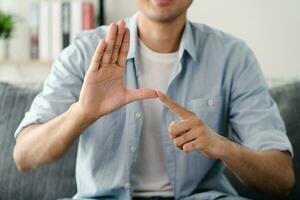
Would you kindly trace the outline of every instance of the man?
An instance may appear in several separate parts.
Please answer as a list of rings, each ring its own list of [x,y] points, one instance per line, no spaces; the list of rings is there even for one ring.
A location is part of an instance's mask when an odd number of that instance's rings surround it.
[[[294,175],[291,158],[292,150],[291,145],[285,133],[285,129],[274,101],[270,97],[260,69],[253,53],[243,42],[231,36],[203,25],[192,23],[186,20],[187,9],[192,4],[192,0],[136,0],[139,12],[127,21],[128,29],[124,21],[104,27],[79,35],[70,47],[64,50],[53,65],[53,70],[45,83],[43,91],[39,94],[16,132],[17,142],[14,152],[14,158],[19,169],[24,172],[50,163],[60,158],[79,136],[76,176],[78,191],[74,198],[79,199],[145,199],[153,197],[164,199],[240,199],[223,174],[224,164],[245,184],[268,194],[287,195],[294,184]],[[234,141],[228,140],[229,135]]]

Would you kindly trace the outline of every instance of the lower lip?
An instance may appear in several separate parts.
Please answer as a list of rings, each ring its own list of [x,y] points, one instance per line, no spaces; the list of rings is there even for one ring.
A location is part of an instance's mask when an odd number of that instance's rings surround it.
[[[166,6],[170,4],[172,0],[151,0],[153,1],[155,5],[160,6]]]

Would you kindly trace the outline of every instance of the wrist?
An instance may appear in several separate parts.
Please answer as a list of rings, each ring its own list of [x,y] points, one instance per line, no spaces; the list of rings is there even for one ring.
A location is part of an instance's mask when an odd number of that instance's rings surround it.
[[[72,116],[76,116],[76,120],[83,125],[88,126],[95,122],[98,118],[93,117],[86,112],[78,102],[72,104],[69,110],[69,112]]]
[[[225,162],[234,156],[235,156],[235,153],[239,151],[236,143],[233,142],[227,138],[221,136],[220,143],[220,147],[221,147],[219,152],[218,159],[223,161],[224,162]]]

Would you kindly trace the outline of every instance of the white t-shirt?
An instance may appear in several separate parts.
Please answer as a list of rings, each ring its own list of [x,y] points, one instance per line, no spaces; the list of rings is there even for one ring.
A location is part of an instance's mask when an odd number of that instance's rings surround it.
[[[161,118],[163,109],[163,105],[158,99],[152,99],[148,100],[143,100],[144,120],[140,141],[136,166],[133,172],[132,180],[134,196],[140,196],[144,197],[155,196],[160,196],[165,197],[174,196],[167,173],[161,138]],[[138,83],[140,88],[149,88],[158,89],[165,92],[173,67],[178,61],[178,52],[172,53],[158,53],[151,50],[140,40],[139,43],[138,62],[139,60],[138,66],[141,72],[138,78]]]

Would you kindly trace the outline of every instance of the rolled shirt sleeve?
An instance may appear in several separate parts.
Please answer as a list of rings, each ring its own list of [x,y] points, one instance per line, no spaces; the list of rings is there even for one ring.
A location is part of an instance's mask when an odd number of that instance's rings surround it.
[[[231,95],[229,109],[229,120],[233,135],[235,140],[245,146],[252,149],[264,151],[267,150],[272,150],[289,151],[293,156],[293,152],[291,144],[286,134],[286,129],[275,102],[269,94],[268,86],[265,81],[258,62],[253,52],[244,43],[240,48],[240,52],[244,52],[245,56],[239,66],[234,70],[231,88]]]
[[[43,89],[35,98],[31,106],[30,110],[26,114],[19,126],[15,132],[15,138],[19,134],[22,129],[30,125],[39,123],[43,123],[53,118],[66,111],[70,106],[73,103],[79,99],[80,92],[83,81],[84,75],[84,62],[83,55],[80,51],[79,45],[79,40],[75,39],[70,46],[63,50],[61,54],[57,58],[52,67],[51,73],[44,83]]]

